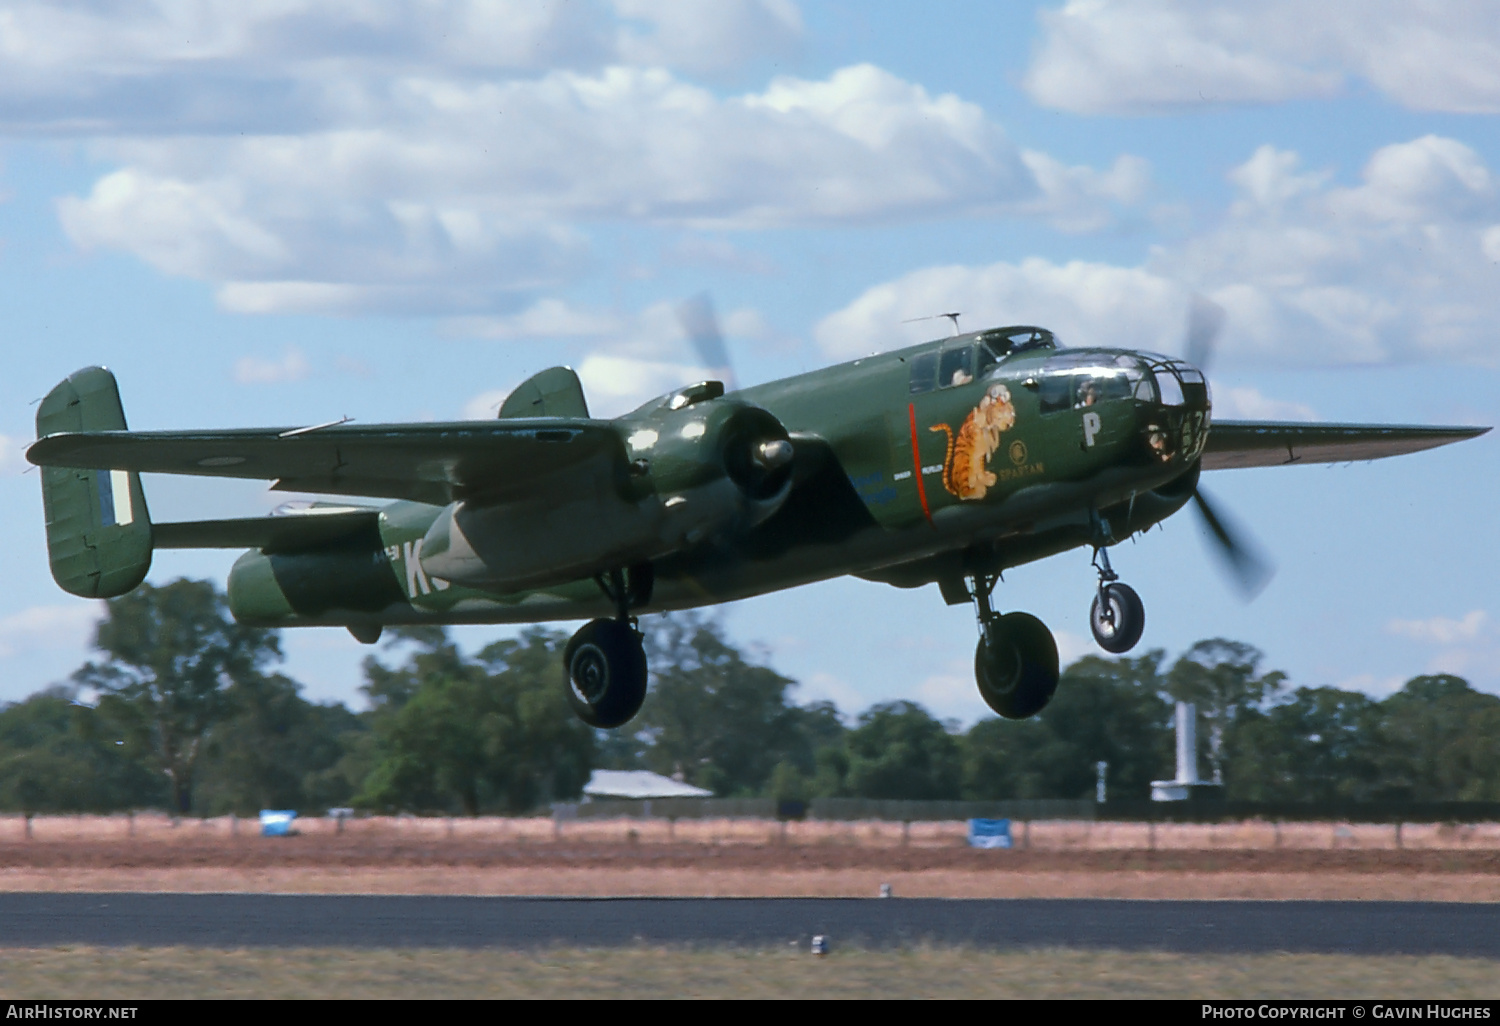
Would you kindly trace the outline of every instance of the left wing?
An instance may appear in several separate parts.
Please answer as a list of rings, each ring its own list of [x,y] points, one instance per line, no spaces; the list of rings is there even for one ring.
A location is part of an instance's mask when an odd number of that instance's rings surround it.
[[[505,419],[501,420],[361,426],[341,424],[309,429],[262,429],[150,432],[92,431],[52,433],[36,442],[26,451],[30,462],[44,466],[273,480],[275,489],[408,500],[440,505],[466,498],[496,503],[554,488],[566,492],[614,480],[626,461],[623,441],[608,421],[566,418]]]
[[[1201,464],[1204,470],[1276,466],[1298,463],[1332,463],[1369,460],[1416,452],[1487,434],[1489,427],[1365,425],[1214,420],[1211,425]]]

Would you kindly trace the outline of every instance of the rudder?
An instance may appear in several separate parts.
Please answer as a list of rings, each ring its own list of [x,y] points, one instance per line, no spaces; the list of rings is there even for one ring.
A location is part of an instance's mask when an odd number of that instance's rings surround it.
[[[152,559],[152,530],[139,474],[121,470],[83,470],[42,466],[41,471],[49,560],[54,580],[66,591],[86,598],[112,598],[130,592],[144,580]],[[105,368],[91,367],[76,372],[52,389],[41,403],[36,418],[38,439],[62,432],[126,430],[126,423],[115,377]]]

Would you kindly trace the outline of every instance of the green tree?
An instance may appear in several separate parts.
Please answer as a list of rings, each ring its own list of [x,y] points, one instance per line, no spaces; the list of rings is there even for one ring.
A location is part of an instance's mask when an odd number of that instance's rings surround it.
[[[76,686],[56,685],[0,710],[0,808],[22,812],[100,812],[160,804],[166,796],[165,781],[141,761],[142,752],[132,750],[95,709],[79,702]]]
[[[594,733],[572,715],[564,694],[561,660],[564,635],[533,628],[516,640],[499,641],[468,661],[441,631],[420,637],[405,665],[394,670],[367,659],[368,690],[386,689],[372,721],[377,758],[358,801],[366,806],[423,810],[459,810],[472,816],[489,807],[517,814],[546,801],[578,797],[593,764]]]
[[[201,805],[209,814],[227,812],[250,814],[261,809],[322,809],[349,803],[357,785],[339,770],[349,748],[368,730],[359,717],[340,704],[314,705],[300,697],[301,685],[277,673],[240,682],[232,689],[233,711],[212,735],[200,774],[198,792]]]
[[[1327,687],[1295,689],[1290,699],[1264,710],[1241,710],[1225,742],[1226,798],[1249,801],[1319,801],[1362,800],[1374,797],[1380,789],[1380,711],[1377,703],[1363,694]]]
[[[848,754],[847,789],[853,795],[866,798],[927,800],[954,799],[959,796],[962,767],[959,743],[948,728],[916,703],[900,701],[877,705],[861,714],[856,727],[845,737]]]
[[[665,776],[680,774],[685,780],[724,796],[763,794],[778,763],[786,761],[805,774],[813,771],[817,746],[841,728],[831,704],[803,709],[788,704],[787,692],[795,683],[767,667],[750,663],[724,637],[718,622],[698,614],[677,614],[658,618],[648,632],[652,686],[637,722],[642,763]]]
[[[1500,724],[1500,698],[1475,691],[1464,679],[1450,675],[1428,675],[1410,679],[1403,688],[1380,703],[1381,721],[1382,784],[1385,795],[1423,801],[1500,799],[1500,755],[1497,751],[1495,727]]]
[[[1164,653],[1155,649],[1140,657],[1111,660],[1089,655],[1071,664],[1062,675],[1053,701],[1034,718],[1021,721],[993,719],[978,722],[964,738],[964,796],[973,799],[1048,798],[1081,798],[1094,796],[1098,761],[1108,762],[1108,787],[1110,796],[1144,798],[1149,794],[1149,783],[1171,769],[1172,736],[1168,727],[1172,710],[1162,693],[1164,682],[1161,672]]]
[[[74,674],[74,682],[100,693],[99,713],[116,723],[167,779],[172,809],[184,814],[192,809],[194,780],[212,732],[234,714],[235,703],[231,693],[236,686],[259,680],[265,666],[281,658],[277,633],[238,625],[229,616],[226,599],[211,582],[181,579],[159,588],[145,583],[127,595],[109,601],[107,617],[98,626],[95,647],[108,657],[101,663],[90,662]]]
[[[1224,746],[1227,733],[1242,712],[1259,708],[1280,695],[1286,676],[1277,670],[1263,674],[1258,670],[1264,654],[1249,644],[1217,638],[1197,642],[1175,663],[1166,679],[1166,690],[1174,700],[1195,703],[1200,720],[1207,725],[1207,747],[1213,782],[1224,783]]]

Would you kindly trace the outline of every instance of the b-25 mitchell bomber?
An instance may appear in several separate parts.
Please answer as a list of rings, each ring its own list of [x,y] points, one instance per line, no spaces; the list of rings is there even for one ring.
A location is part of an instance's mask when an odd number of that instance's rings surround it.
[[[1051,631],[1033,615],[996,610],[991,594],[1003,570],[1086,545],[1095,551],[1091,631],[1106,652],[1126,653],[1143,635],[1144,604],[1110,567],[1108,549],[1193,502],[1247,591],[1258,587],[1268,570],[1198,490],[1201,472],[1228,468],[1364,460],[1414,452],[1481,435],[1489,428],[1212,421],[1208,383],[1195,363],[1152,353],[1104,348],[1062,348],[1044,327],[1012,326],[965,333],[737,391],[711,380],[684,387],[613,420],[591,419],[579,379],[569,368],[546,369],[516,388],[493,421],[189,431],[128,432],[115,378],[103,367],[84,368],[60,383],[42,401],[28,458],[41,467],[51,570],[62,589],[89,598],[119,597],[143,582],[157,548],[245,548],[229,574],[228,601],[237,621],[267,627],[338,626],[373,644],[385,625],[518,623],[586,619],[565,650],[566,688],[575,713],[594,727],[617,728],[635,716],[647,692],[647,666],[636,616],[730,601],[844,575],[910,588],[936,583],[948,604],[973,603],[980,627],[974,665],[980,695],[1002,717],[1025,718],[1043,709],[1057,688],[1060,661]],[[152,524],[141,484],[141,472],[260,479],[286,491],[350,497],[348,502],[316,502],[255,518]]]

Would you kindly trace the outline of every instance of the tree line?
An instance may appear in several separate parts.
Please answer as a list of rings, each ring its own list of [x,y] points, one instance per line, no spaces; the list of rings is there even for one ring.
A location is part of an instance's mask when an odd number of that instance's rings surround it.
[[[1226,799],[1247,801],[1500,800],[1500,697],[1479,692],[1455,675],[1418,676],[1385,700],[1331,687],[1294,687],[1250,645],[1221,639],[1201,641],[1173,661],[1158,649],[1133,658],[1083,657],[1065,669],[1053,703],[1029,721],[983,719],[965,731],[908,701],[876,704],[847,724],[830,702],[794,703],[795,682],[731,645],[715,619],[698,613],[652,617],[647,634],[653,679],[638,719],[614,733],[591,730],[571,715],[561,686],[564,633],[536,627],[468,656],[438,627],[397,628],[363,665],[366,711],[306,701],[297,683],[275,670],[282,657],[278,633],[237,626],[212,582],[181,580],[113,599],[97,630],[95,658],[62,683],[0,709],[0,809],[29,812],[101,812],[145,808],[206,816],[283,807],[318,813],[330,807],[451,814],[524,813],[578,797],[594,768],[649,769],[706,788],[723,797],[933,799],[1092,798],[1098,761],[1107,762],[1110,798],[1146,798],[1152,781],[1174,775],[1173,704],[1192,700],[1199,710],[1200,773],[1223,783]]]

